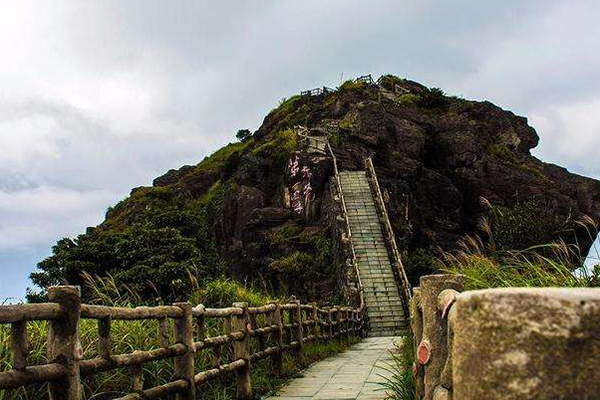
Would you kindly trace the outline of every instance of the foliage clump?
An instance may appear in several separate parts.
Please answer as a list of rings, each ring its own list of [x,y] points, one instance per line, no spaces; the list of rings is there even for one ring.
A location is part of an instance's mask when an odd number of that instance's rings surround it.
[[[555,241],[559,235],[571,231],[576,227],[573,220],[565,219],[553,212],[552,207],[538,200],[533,199],[528,201],[518,202],[511,207],[493,206],[487,203],[490,210],[490,216],[481,222],[481,227],[488,237],[489,244],[498,250],[518,250]]]
[[[540,169],[526,164],[524,160],[522,160],[517,156],[515,152],[510,149],[507,144],[499,144],[491,144],[486,147],[486,153],[493,157],[500,159],[516,167],[520,170],[524,172],[530,173],[543,180],[544,181],[549,181],[547,177],[544,175]]]
[[[387,400],[416,400],[416,383],[413,371],[413,367],[415,360],[413,335],[409,334],[403,338],[401,342],[396,344],[397,351],[391,351],[391,361],[383,365],[375,367],[382,370],[380,374],[384,377],[385,381],[381,383],[382,389],[386,391],[388,395]]]
[[[296,132],[291,129],[286,129],[288,130],[279,131],[274,134],[272,138],[253,150],[253,154],[278,161],[286,161],[298,147],[298,141]]]
[[[437,267],[446,272],[466,275],[468,290],[501,287],[600,287],[600,266],[591,270],[583,264],[584,260],[577,244],[570,245],[555,237],[556,231],[570,225],[573,231],[575,226],[587,231],[592,237],[592,230],[597,232],[597,227],[590,218],[584,218],[571,224],[553,216],[549,207],[542,207],[534,201],[517,204],[513,209],[503,209],[493,207],[491,220],[484,219],[481,225],[483,236],[467,236],[458,251],[443,253]]]
[[[295,291],[305,293],[312,297],[317,296],[318,286],[324,282],[330,281],[336,274],[338,266],[335,262],[332,240],[321,231],[316,231],[312,228],[299,229],[291,226],[279,230],[269,235],[271,246],[271,254],[267,274],[278,280],[280,286],[285,288],[294,287]]]
[[[244,142],[252,137],[252,133],[250,130],[246,129],[241,129],[237,131],[236,137],[240,142]]]
[[[359,92],[366,88],[366,83],[362,81],[346,80],[348,81],[343,82],[337,89],[338,93],[344,93]]]
[[[379,80],[379,84],[385,88],[389,90],[394,90],[396,85],[400,85],[404,82],[403,81],[402,79],[394,75],[388,74],[382,76]]]
[[[419,103],[421,99],[422,98],[418,95],[410,93],[406,93],[401,95],[397,98],[397,102],[401,105],[408,106],[415,105]]]
[[[151,302],[180,299],[190,295],[193,279],[205,280],[222,274],[223,265],[217,253],[211,231],[214,217],[221,207],[221,200],[230,186],[218,181],[203,198],[191,201],[174,195],[164,188],[150,188],[139,194],[134,193],[131,201],[139,201],[142,207],[134,207],[122,224],[97,228],[74,239],[64,238],[53,247],[53,254],[38,264],[39,271],[31,274],[32,281],[43,289],[53,285],[62,284],[65,280],[72,284],[83,284],[84,273],[101,277],[112,275],[120,285],[140,294],[145,294],[144,300]],[[32,301],[43,300],[43,294],[30,291],[28,297]],[[84,300],[87,294],[83,291]]]
[[[250,287],[243,286],[238,281],[222,277],[205,282],[192,296],[190,301],[194,304],[202,304],[207,307],[216,308],[222,308],[229,307],[235,302],[245,302],[252,306],[261,306],[272,301],[269,297]]]
[[[425,108],[434,109],[443,107],[449,104],[449,99],[443,90],[439,88],[433,88],[429,89],[427,88],[420,94],[419,105]]]

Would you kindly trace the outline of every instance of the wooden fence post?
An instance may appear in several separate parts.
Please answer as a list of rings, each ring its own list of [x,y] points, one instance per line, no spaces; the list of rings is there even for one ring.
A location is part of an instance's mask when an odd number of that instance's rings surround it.
[[[311,319],[312,319],[314,323],[313,328],[313,334],[316,340],[320,339],[319,338],[319,333],[320,329],[319,324],[319,317],[318,308],[316,303],[311,303],[312,307],[313,307],[310,312],[311,314]]]
[[[179,307],[183,313],[182,317],[175,320],[174,328],[175,332],[175,341],[186,345],[186,352],[180,356],[175,358],[175,375],[177,379],[184,379],[189,383],[186,392],[176,394],[178,400],[195,400],[194,363],[193,340],[193,328],[192,305],[188,303],[175,303],[174,306]]]
[[[349,338],[351,330],[351,322],[350,313],[348,308],[347,307],[344,311],[345,323],[344,322],[345,333],[345,337],[348,338]]]
[[[82,400],[79,363],[83,357],[79,336],[79,329],[81,305],[80,288],[76,286],[55,286],[48,289],[48,298],[50,302],[57,303],[61,306],[65,313],[64,317],[49,322],[48,339],[47,349],[49,362],[62,364],[67,372],[66,378],[57,381],[53,381],[48,383],[49,396],[51,400]]]
[[[11,342],[10,344],[13,362],[13,369],[20,371],[25,371],[27,366],[27,358],[29,351],[29,346],[27,336],[27,326],[25,321],[20,321],[12,324],[11,327]]]
[[[274,339],[279,350],[273,355],[272,360],[272,365],[277,375],[281,375],[282,371],[283,343],[283,325],[282,321],[280,305],[275,303],[276,307],[272,316],[272,324],[277,326],[277,329],[274,334]]]
[[[233,307],[244,309],[242,315],[235,315],[232,320],[232,331],[240,331],[244,332],[244,338],[240,341],[236,341],[233,343],[234,355],[235,360],[243,359],[245,363],[244,367],[236,371],[237,376],[236,393],[236,400],[248,400],[252,399],[251,369],[250,360],[250,335],[248,327],[249,323],[250,323],[247,303],[242,302],[238,303],[234,303]]]
[[[293,302],[296,307],[291,311],[292,319],[292,323],[297,325],[295,329],[294,328],[293,340],[298,341],[298,345],[294,352],[295,358],[297,364],[301,364],[304,344],[303,343],[303,330],[302,317],[301,304],[299,300],[294,300]]]
[[[198,341],[204,341],[206,337],[205,314],[204,316],[205,310],[205,306],[202,304],[200,304],[194,308],[197,310],[200,310],[200,315],[196,317],[196,335]]]
[[[331,340],[334,338],[334,334],[333,317],[332,318],[333,313],[333,309],[329,307],[328,311],[327,320],[328,318],[329,332],[329,340]]]
[[[343,314],[342,310],[339,308],[338,307],[336,315],[337,327],[337,335],[341,340],[343,337],[343,319],[342,321],[343,315],[341,314]]]

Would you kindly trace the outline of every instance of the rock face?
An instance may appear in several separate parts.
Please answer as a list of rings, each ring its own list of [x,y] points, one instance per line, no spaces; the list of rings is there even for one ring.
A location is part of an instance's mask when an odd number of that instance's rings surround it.
[[[130,198],[111,209],[105,222],[79,243],[93,244],[109,232],[121,232],[133,224],[141,224],[145,230],[176,229],[186,247],[197,246],[198,256],[191,250],[176,260],[181,264],[211,263],[206,247],[215,250],[228,271],[240,278],[257,282],[269,290],[295,293],[309,299],[333,298],[339,291],[336,283],[344,272],[345,257],[341,249],[336,205],[332,198],[333,161],[326,154],[305,152],[293,129],[297,124],[316,129],[327,137],[337,157],[340,170],[363,170],[365,157],[372,157],[395,233],[411,278],[415,281],[427,273],[435,248],[452,249],[468,234],[478,233],[482,217],[499,218],[497,243],[502,247],[526,247],[560,238],[569,243],[579,243],[582,253],[586,255],[595,237],[574,223],[583,214],[600,223],[600,182],[572,174],[560,167],[544,163],[530,154],[540,139],[527,120],[486,102],[476,102],[445,96],[440,90],[430,89],[413,82],[386,75],[378,85],[347,82],[335,91],[312,97],[294,96],[269,113],[251,139],[223,148],[196,166],[186,166],[156,179],[153,187],[135,190]],[[103,274],[147,264],[140,253],[109,265],[99,257],[81,256],[65,242],[63,252],[45,263],[48,271],[57,266],[75,276],[83,269]],[[212,241],[209,247],[205,237],[196,238],[198,230],[207,231]],[[52,280],[40,275],[37,280],[45,285]],[[489,204],[502,209],[493,216]],[[164,259],[168,261],[174,257],[165,249]],[[73,264],[64,268],[63,258]],[[184,209],[190,217],[181,218]]]
[[[488,102],[476,102],[447,97],[437,90],[431,90],[416,83],[390,77],[382,80],[380,85],[345,84],[337,92],[316,97],[292,99],[268,115],[255,136],[256,141],[270,140],[275,133],[296,123],[318,128],[329,137],[341,170],[362,170],[365,157],[371,156],[386,198],[388,209],[398,240],[408,259],[420,249],[453,249],[468,234],[478,233],[481,219],[490,213],[489,204],[502,209],[505,215],[526,205],[527,221],[518,212],[512,217],[523,220],[515,229],[501,220],[504,230],[498,240],[509,246],[519,245],[523,248],[561,238],[568,243],[579,243],[583,254],[587,253],[595,237],[584,230],[578,230],[575,221],[584,214],[600,222],[600,182],[573,174],[560,167],[542,162],[529,153],[539,142],[538,136],[527,120]],[[265,160],[248,160],[242,156],[242,171],[234,175],[241,185],[257,185],[266,194],[268,206],[285,207],[283,190],[264,187],[274,174],[283,173],[283,187],[289,180],[289,169],[265,171]],[[327,181],[332,175],[331,161],[321,154],[303,159],[304,165],[312,171],[313,207],[316,211],[302,224],[323,226],[320,210],[327,201]],[[250,233],[242,243],[242,247],[258,248]],[[255,207],[251,202],[241,200],[237,207]],[[413,279],[424,272],[415,265],[412,272]],[[264,176],[267,182],[246,177]],[[254,221],[251,230],[257,230],[261,226]],[[513,229],[516,237],[505,237]]]

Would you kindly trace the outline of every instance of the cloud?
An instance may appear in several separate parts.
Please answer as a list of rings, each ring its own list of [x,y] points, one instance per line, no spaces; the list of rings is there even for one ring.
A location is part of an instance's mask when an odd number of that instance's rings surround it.
[[[91,191],[85,192],[53,187],[42,186],[37,188],[27,189],[10,192],[0,191],[0,252],[22,248],[31,248],[42,245],[47,245],[62,237],[74,235],[81,232],[88,225],[101,222],[102,214],[101,210],[116,199],[117,194],[106,190]]]
[[[83,231],[84,227],[98,223],[107,207],[127,195],[132,186],[145,185],[168,169],[194,163],[232,139],[239,128],[257,129],[266,113],[281,99],[307,88],[338,85],[341,80],[368,73],[395,73],[472,99],[488,99],[529,118],[543,140],[534,154],[587,175],[600,176],[597,158],[599,119],[594,111],[600,106],[600,82],[594,77],[600,66],[600,31],[594,17],[600,13],[597,2],[545,0],[492,2],[415,0],[366,2],[359,0],[284,2],[209,2],[182,0],[175,5],[156,0],[84,2],[71,0],[47,2],[24,0],[3,4],[0,23],[0,258],[10,253],[10,266],[18,265],[18,254],[46,254],[56,239]]]
[[[551,106],[530,115],[529,122],[541,132],[543,142],[538,152],[540,157],[545,160],[561,160],[563,164],[567,165],[576,172],[600,178],[600,166],[596,152],[600,145],[600,101],[600,97],[591,100],[558,106]]]

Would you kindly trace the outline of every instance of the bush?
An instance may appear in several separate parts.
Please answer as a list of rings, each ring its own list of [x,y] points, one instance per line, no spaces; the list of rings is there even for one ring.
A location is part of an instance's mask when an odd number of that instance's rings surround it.
[[[280,162],[286,162],[298,146],[296,133],[291,129],[287,129],[285,130],[276,132],[271,139],[252,151],[256,155],[274,159]]]
[[[538,200],[530,200],[516,203],[511,207],[492,206],[487,200],[482,200],[490,209],[489,220],[484,219],[480,224],[483,231],[487,234],[488,246],[500,250],[519,250],[542,244],[554,242],[562,235],[574,233],[575,224],[573,220],[566,220],[554,213],[552,207]]]
[[[395,86],[397,85],[401,85],[403,82],[403,80],[395,75],[388,74],[383,76],[379,79],[379,84],[385,88],[389,90],[394,90]]]
[[[192,295],[191,300],[192,304],[202,304],[207,307],[216,308],[224,308],[229,307],[235,302],[246,302],[251,306],[260,306],[271,302],[270,298],[251,288],[248,288],[235,281],[225,278],[220,278],[206,282],[204,286]]]
[[[398,97],[397,102],[402,105],[407,106],[414,105],[418,103],[420,101],[421,97],[418,95],[408,93],[402,95]]]
[[[445,94],[443,90],[439,88],[431,88],[426,91],[420,96],[419,105],[426,108],[436,108],[441,107],[447,105],[449,101]]]
[[[252,133],[250,130],[246,129],[241,129],[237,131],[236,137],[240,142],[244,142],[251,138],[252,137]]]
[[[84,281],[84,274],[102,277],[112,275],[121,287],[141,294],[143,302],[154,303],[158,298],[168,302],[188,297],[193,290],[192,279],[206,280],[222,274],[223,264],[217,252],[211,232],[214,217],[222,205],[222,201],[230,185],[217,182],[202,199],[191,201],[177,197],[167,196],[163,193],[165,188],[152,188],[134,193],[131,199],[131,209],[122,212],[123,224],[98,228],[75,239],[62,239],[53,248],[53,254],[38,264],[38,271],[31,274],[32,281],[43,290],[50,286],[61,284],[65,281],[80,286]],[[29,301],[43,301],[43,292],[39,293],[29,290]],[[87,300],[88,294],[85,289],[81,295]]]

